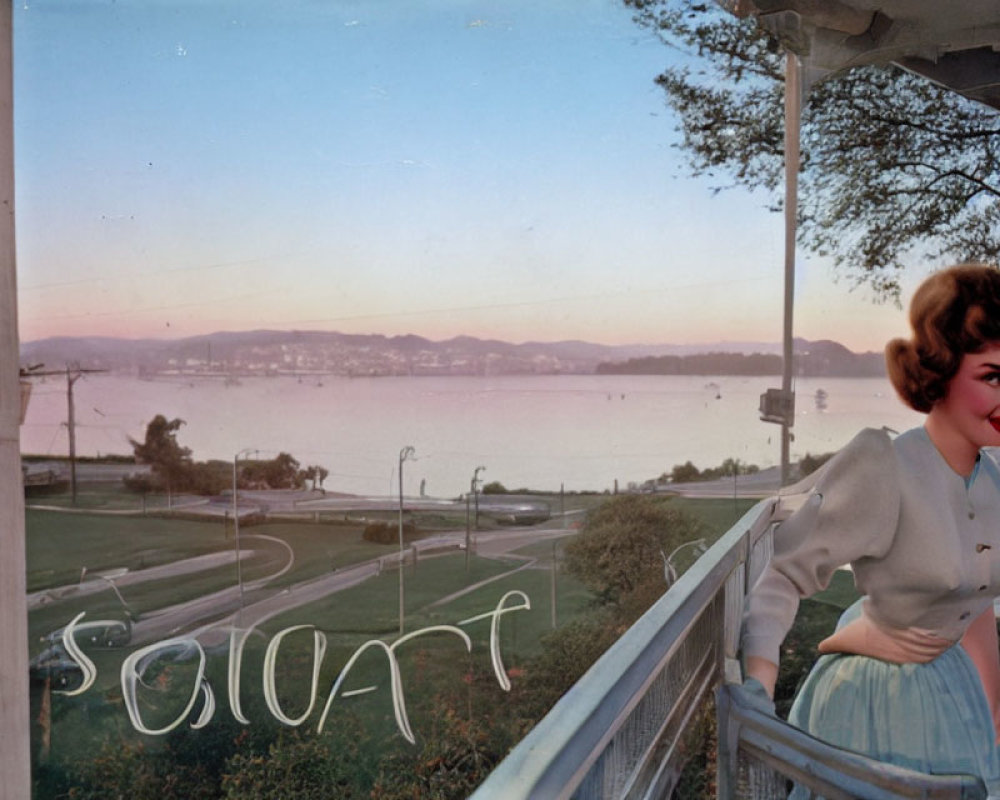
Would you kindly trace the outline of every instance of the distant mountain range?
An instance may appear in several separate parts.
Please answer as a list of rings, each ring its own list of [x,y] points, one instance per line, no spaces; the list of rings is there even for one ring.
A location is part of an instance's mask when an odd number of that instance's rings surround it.
[[[264,374],[320,374],[362,376],[405,375],[568,374],[616,373],[621,374],[779,374],[781,370],[780,344],[751,342],[724,342],[700,345],[604,345],[581,341],[527,342],[520,344],[462,336],[437,342],[415,335],[395,336],[347,334],[330,332],[257,330],[245,332],[223,332],[180,339],[128,339],[105,337],[54,337],[21,344],[22,365],[44,364],[50,370],[68,365],[135,374],[174,374],[216,376]],[[864,376],[884,374],[882,354],[854,353],[836,342],[795,340],[796,372],[801,375]]]
[[[600,374],[699,375],[779,375],[784,367],[781,355],[759,352],[752,353],[711,351],[688,355],[672,355],[650,356],[629,359],[623,362],[601,362],[595,370]],[[885,375],[883,354],[877,353],[853,353],[841,344],[827,340],[813,341],[795,340],[794,355],[794,374],[801,376],[859,377],[875,377]]]

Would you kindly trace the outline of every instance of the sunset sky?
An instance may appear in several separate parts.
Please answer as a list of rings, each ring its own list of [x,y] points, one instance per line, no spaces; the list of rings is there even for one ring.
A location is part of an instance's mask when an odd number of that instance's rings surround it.
[[[19,0],[14,7],[16,164],[20,328],[22,341],[63,334],[172,338],[214,331],[272,327],[448,337],[464,334],[515,341],[577,339],[608,343],[696,343],[781,340],[782,220],[765,210],[765,198],[737,190],[713,194],[707,182],[688,179],[674,142],[674,120],[653,80],[675,54],[634,23],[624,4],[610,0],[382,0]],[[828,263],[800,260],[795,335],[836,339],[856,350],[880,349],[888,337],[906,332],[903,312],[832,280]]]

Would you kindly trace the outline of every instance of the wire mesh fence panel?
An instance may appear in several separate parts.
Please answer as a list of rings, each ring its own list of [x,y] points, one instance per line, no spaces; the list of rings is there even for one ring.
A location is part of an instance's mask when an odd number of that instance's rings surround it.
[[[686,635],[652,678],[644,693],[619,726],[573,796],[580,799],[645,797],[651,786],[658,796],[668,797],[687,763],[698,755],[699,739],[704,737],[699,728],[704,718],[713,716],[712,687],[717,680],[720,655],[719,632],[723,626],[725,611],[724,597],[721,591],[693,622]]]
[[[791,788],[791,784],[786,777],[758,759],[741,750],[738,757],[738,770],[735,784],[737,800],[787,800]],[[800,800],[810,800],[814,796],[810,793]]]

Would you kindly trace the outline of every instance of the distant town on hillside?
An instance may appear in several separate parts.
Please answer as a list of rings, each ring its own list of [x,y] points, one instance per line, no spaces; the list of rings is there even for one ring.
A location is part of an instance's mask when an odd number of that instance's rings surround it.
[[[49,370],[69,366],[142,376],[167,375],[230,377],[261,375],[332,375],[353,377],[554,374],[772,375],[781,373],[780,347],[774,344],[733,342],[701,345],[604,345],[578,341],[510,343],[464,336],[436,342],[416,335],[396,336],[346,334],[333,332],[259,330],[247,332],[224,332],[180,339],[128,339],[105,337],[59,337],[21,343],[22,367],[43,364]],[[800,375],[852,377],[879,376],[885,374],[881,353],[854,353],[836,342],[799,340],[795,344],[795,372]]]

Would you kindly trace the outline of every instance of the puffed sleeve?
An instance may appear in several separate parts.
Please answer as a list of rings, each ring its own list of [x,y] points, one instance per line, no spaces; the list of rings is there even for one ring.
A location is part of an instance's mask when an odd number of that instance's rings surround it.
[[[865,557],[878,558],[888,552],[894,538],[900,509],[900,491],[896,458],[892,443],[884,430],[865,429],[818,471],[810,493],[798,510],[778,526],[774,534],[774,555],[751,591],[744,620],[743,650],[744,656],[758,656],[778,664],[781,644],[792,625],[800,600],[826,588],[835,569]]]

